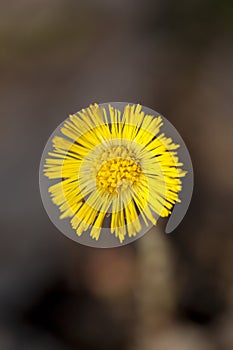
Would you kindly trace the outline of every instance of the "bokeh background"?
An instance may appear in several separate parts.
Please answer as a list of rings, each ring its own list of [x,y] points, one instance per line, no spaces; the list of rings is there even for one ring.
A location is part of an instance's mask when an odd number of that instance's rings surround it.
[[[233,350],[233,281],[232,160],[233,103],[232,92],[233,53],[232,40],[233,19],[232,2],[225,0],[191,0],[185,1],[153,0],[0,0],[0,136],[1,153],[0,268],[0,350],[87,350],[91,349],[144,350]],[[176,231],[169,235],[164,234],[164,222],[131,245],[115,249],[96,249],[82,246],[66,238],[50,222],[40,200],[38,177],[40,157],[50,133],[69,115],[94,102],[102,103],[108,101],[124,101],[140,103],[165,115],[182,135],[190,152],[194,167],[195,183],[193,198],[188,213]]]

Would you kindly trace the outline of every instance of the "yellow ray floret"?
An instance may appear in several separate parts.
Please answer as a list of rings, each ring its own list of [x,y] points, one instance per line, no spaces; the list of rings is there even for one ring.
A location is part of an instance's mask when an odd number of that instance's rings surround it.
[[[105,221],[110,232],[123,242],[126,236],[131,237],[136,235],[142,230],[142,224],[148,226],[150,222],[156,225],[156,217],[161,216],[165,217],[169,215],[175,203],[179,202],[179,193],[182,188],[181,178],[187,173],[182,169],[183,164],[178,159],[177,150],[179,146],[159,131],[163,124],[162,118],[144,114],[140,105],[127,105],[124,109],[123,113],[109,105],[107,109],[96,104],[69,117],[61,129],[62,136],[54,136],[53,141],[53,150],[49,153],[44,166],[44,173],[49,179],[58,181],[49,188],[52,200],[59,208],[61,214],[60,218],[70,218],[70,223],[79,236],[89,229],[91,238],[98,240]]]

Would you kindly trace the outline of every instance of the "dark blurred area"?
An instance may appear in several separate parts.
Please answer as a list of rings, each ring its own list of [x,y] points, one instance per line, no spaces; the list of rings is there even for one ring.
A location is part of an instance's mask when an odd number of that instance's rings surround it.
[[[0,249],[0,350],[75,350],[104,349],[141,350],[233,350],[233,287],[232,152],[233,103],[232,94],[233,51],[232,40],[233,7],[231,1],[201,0],[176,1],[168,0],[91,0],[0,0],[0,87],[1,201],[0,220],[1,224]],[[68,115],[94,102],[101,103],[108,101],[123,101],[140,103],[161,113],[169,119],[182,136],[190,152],[194,167],[195,187],[191,205],[182,223],[171,235],[166,235],[162,227],[154,229],[133,244],[115,249],[96,249],[82,246],[66,238],[51,223],[42,205],[39,192],[38,175],[40,158],[46,141],[52,132]]]

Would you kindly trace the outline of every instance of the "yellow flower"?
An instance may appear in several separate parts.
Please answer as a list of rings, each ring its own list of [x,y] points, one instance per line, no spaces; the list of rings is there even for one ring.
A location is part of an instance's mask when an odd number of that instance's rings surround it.
[[[160,130],[163,124],[161,116],[145,115],[140,105],[127,105],[122,113],[110,105],[106,108],[95,104],[69,117],[61,129],[62,136],[55,136],[52,141],[53,145],[53,151],[48,153],[49,157],[45,160],[44,173],[48,178],[58,181],[49,188],[52,200],[59,208],[61,214],[60,219],[70,218],[70,223],[79,236],[88,229],[92,238],[98,240],[103,227],[109,226],[110,232],[116,236],[122,244],[127,234],[129,238],[136,235],[142,230],[142,223],[149,227],[149,223],[156,224],[156,219],[160,216],[165,217],[169,215],[175,203],[180,201],[178,195],[182,187],[181,179],[186,173],[182,168],[183,163],[180,163],[176,151],[179,145],[173,143],[172,139],[165,136]]]

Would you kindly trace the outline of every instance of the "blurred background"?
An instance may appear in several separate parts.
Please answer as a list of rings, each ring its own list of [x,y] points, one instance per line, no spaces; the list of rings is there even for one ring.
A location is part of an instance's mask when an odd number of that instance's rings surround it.
[[[232,39],[233,9],[231,0],[193,0],[183,1],[161,0],[0,0],[0,143],[1,147],[0,274],[0,350],[87,350],[91,349],[146,350],[233,350],[233,287],[232,152],[232,92],[233,52]],[[171,235],[164,234],[164,222],[133,244],[115,249],[95,249],[79,245],[58,232],[49,219],[42,205],[39,192],[38,175],[40,158],[45,144],[51,133],[68,115],[94,102],[101,103],[109,101],[123,101],[140,103],[161,113],[169,119],[182,136],[190,152],[194,167],[195,185],[192,202],[185,219]]]

